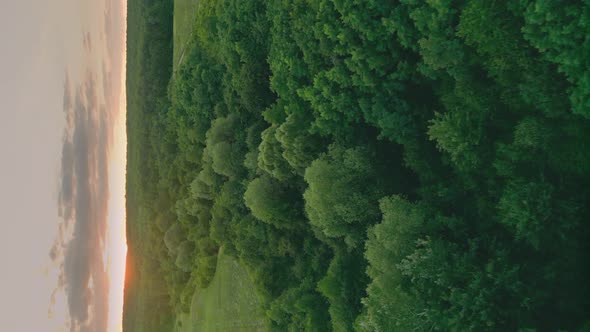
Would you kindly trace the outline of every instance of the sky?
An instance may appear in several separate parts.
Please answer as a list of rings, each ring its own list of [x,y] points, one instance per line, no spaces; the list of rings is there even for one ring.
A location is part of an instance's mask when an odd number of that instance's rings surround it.
[[[126,156],[125,110],[125,48],[126,0],[19,0],[0,2],[0,189],[0,213],[3,227],[0,233],[0,331],[96,331],[121,331],[125,254],[124,195]]]

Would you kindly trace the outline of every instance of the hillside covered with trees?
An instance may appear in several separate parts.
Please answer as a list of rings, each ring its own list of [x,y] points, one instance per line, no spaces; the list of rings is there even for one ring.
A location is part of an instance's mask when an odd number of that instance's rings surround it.
[[[590,25],[590,5],[587,1],[527,0],[510,1],[256,0],[201,0],[191,42],[177,71],[172,74],[171,2],[163,0],[129,1],[128,36],[128,131],[129,139],[127,204],[131,275],[126,290],[126,330],[132,330],[140,317],[150,317],[147,330],[160,331],[172,314],[187,311],[195,289],[206,287],[213,277],[220,248],[244,265],[256,284],[272,331],[590,331]],[[144,296],[145,315],[136,311],[140,286],[150,287],[151,301]]]

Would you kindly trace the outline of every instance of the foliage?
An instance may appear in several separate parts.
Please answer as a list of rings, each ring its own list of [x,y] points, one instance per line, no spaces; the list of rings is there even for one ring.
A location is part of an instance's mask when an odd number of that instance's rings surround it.
[[[130,249],[132,257],[148,251],[153,259],[143,261],[166,280],[166,294],[175,312],[186,311],[189,292],[212,282],[220,247],[245,267],[262,299],[261,306],[275,331],[558,331],[577,331],[588,327],[590,295],[588,256],[590,249],[590,130],[588,97],[590,71],[588,3],[545,0],[497,1],[452,0],[438,1],[269,0],[203,0],[199,3],[193,35],[183,61],[170,81],[170,32],[159,25],[138,25],[136,13],[130,16],[130,33],[144,37],[129,43],[129,122],[128,220],[149,224],[142,233],[129,231],[131,244],[150,241],[150,245]],[[155,24],[165,12],[145,11],[138,15]],[[170,10],[162,0],[152,4]],[[148,27],[161,30],[145,36]]]
[[[311,225],[316,226],[327,238],[342,238],[348,247],[356,247],[364,238],[367,225],[375,223],[378,218],[379,214],[376,202],[384,193],[379,178],[370,162],[375,156],[365,149],[359,148],[346,150],[337,147],[331,149],[329,153],[314,161],[306,171],[305,176],[308,187],[304,195],[306,203],[306,211]]]

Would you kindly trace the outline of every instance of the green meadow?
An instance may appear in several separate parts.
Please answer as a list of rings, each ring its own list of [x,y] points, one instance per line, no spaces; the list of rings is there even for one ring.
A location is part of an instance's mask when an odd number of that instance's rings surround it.
[[[189,46],[189,42],[195,27],[195,23],[199,0],[174,0],[173,29],[173,65],[175,70],[181,62],[183,54],[184,54]]]
[[[179,316],[176,325],[177,331],[182,332],[200,331],[211,332],[236,331],[250,332],[267,331],[267,323],[260,299],[246,270],[230,257],[220,252],[215,277],[206,289],[198,289],[192,300],[190,312]]]

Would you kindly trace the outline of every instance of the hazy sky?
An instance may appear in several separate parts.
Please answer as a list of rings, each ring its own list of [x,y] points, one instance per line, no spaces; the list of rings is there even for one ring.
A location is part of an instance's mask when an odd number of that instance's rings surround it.
[[[123,74],[125,10],[125,0],[20,0],[0,2],[0,154],[0,210],[3,226],[0,236],[0,258],[2,265],[0,276],[0,331],[114,331],[119,329],[122,279],[125,250],[123,240],[125,152]]]

